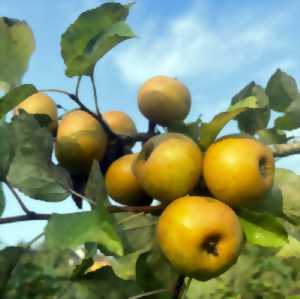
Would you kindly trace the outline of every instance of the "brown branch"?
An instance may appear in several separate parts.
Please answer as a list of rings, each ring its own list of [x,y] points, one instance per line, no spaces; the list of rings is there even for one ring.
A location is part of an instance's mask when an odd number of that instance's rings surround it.
[[[23,221],[42,220],[49,220],[52,215],[53,214],[39,214],[32,212],[30,214],[14,216],[10,217],[0,218],[0,224],[5,224],[19,222]]]
[[[140,212],[149,213],[159,211],[160,211],[164,208],[163,207],[162,205],[159,205],[155,206],[108,206],[107,208],[110,213],[130,212],[137,213],[142,213]]]
[[[292,142],[294,143],[282,144],[275,144],[270,146],[273,152],[274,157],[286,157],[291,155],[300,154],[300,142]]]

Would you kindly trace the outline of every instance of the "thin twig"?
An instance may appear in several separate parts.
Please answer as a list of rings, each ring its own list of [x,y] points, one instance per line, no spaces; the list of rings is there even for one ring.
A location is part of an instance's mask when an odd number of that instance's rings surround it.
[[[192,279],[190,276],[187,280],[186,284],[182,293],[181,299],[185,299],[186,296],[191,284]]]
[[[0,224],[5,224],[19,222],[24,221],[41,220],[49,220],[52,215],[53,214],[43,214],[31,213],[33,214],[29,214],[9,217],[1,218],[0,219]]]
[[[282,144],[275,144],[270,146],[273,152],[274,157],[286,157],[291,155],[300,154],[300,142],[290,142],[292,143]]]
[[[23,202],[22,200],[13,187],[7,180],[5,183],[16,199],[23,211],[28,215],[32,214],[33,212],[29,210]]]
[[[108,206],[107,208],[110,213],[130,212],[137,213],[141,213],[141,212],[145,213],[149,213],[157,211],[161,211],[163,208],[163,206],[162,205],[158,205],[156,206]]]
[[[82,77],[83,76],[79,76],[77,81],[75,90],[75,94],[78,98],[79,94],[79,89]]]
[[[27,247],[29,248],[37,241],[46,234],[44,233],[46,232],[43,232],[39,234],[32,239],[32,240],[27,243]]]
[[[94,71],[93,71],[90,76],[93,90],[94,98],[94,102],[97,114],[99,117],[101,114],[99,108],[99,106],[97,92],[95,81],[94,75]]]
[[[165,292],[169,292],[172,290],[168,288],[163,288],[165,289],[158,289],[153,291],[147,292],[134,296],[129,297],[128,299],[137,299],[150,296],[152,295],[161,293]]]

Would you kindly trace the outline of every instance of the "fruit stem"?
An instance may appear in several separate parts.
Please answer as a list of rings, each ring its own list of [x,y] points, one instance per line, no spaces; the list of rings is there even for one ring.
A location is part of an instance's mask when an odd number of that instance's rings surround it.
[[[79,89],[82,77],[83,76],[79,76],[77,81],[75,90],[75,94],[78,98],[79,94]]]
[[[98,99],[97,92],[96,84],[95,83],[94,72],[93,70],[90,76],[91,81],[93,90],[94,98],[94,102],[96,110],[98,116],[101,116],[101,112],[100,114]]]
[[[179,275],[179,276],[175,284],[174,289],[174,293],[172,299],[180,299],[181,297],[181,295],[185,286],[184,282],[185,280],[185,276],[183,275]]]

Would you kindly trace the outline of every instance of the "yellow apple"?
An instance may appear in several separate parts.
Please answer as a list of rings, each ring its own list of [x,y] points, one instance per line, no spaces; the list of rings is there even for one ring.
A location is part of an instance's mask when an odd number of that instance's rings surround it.
[[[144,116],[153,122],[165,126],[176,121],[184,120],[190,111],[191,101],[191,96],[187,87],[177,79],[165,76],[155,76],[144,83],[139,90],[138,95],[138,105],[141,112]]]
[[[58,128],[56,142],[56,156],[60,164],[73,174],[79,174],[83,173],[87,174],[89,171],[93,160],[101,161],[105,153],[107,144],[107,136],[99,122],[92,116],[86,112],[80,110],[76,110],[66,114],[61,121]]]
[[[57,108],[56,104],[52,98],[45,94],[43,93],[39,92],[30,96],[19,104],[14,110],[14,114],[17,115],[19,114],[19,109],[24,109],[27,113],[32,114],[43,114],[47,115],[51,118],[52,122],[50,123],[49,128],[53,133],[56,131],[58,123],[57,110]]]
[[[270,190],[273,184],[274,170],[274,161],[272,153],[269,147],[252,138],[242,138],[228,137],[216,142],[210,146],[204,156],[203,169],[203,174],[207,187],[213,195],[220,200],[231,206],[243,205],[252,203],[262,198],[264,194]]]
[[[126,113],[119,111],[107,111],[102,114],[103,118],[107,123],[113,132],[117,134],[123,135],[127,135],[129,136],[134,135],[138,132],[137,131],[136,127],[132,119]]]
[[[243,235],[239,219],[231,208],[220,201],[210,197],[190,196],[186,196],[178,199],[169,204],[160,216],[156,230],[158,242],[163,253],[177,271],[187,276],[200,280],[207,280],[217,276],[223,273],[235,263],[239,255],[243,240]]]
[[[105,183],[108,195],[113,199],[118,202],[125,205],[149,205],[152,200],[145,192],[135,176],[132,171],[132,164],[136,158],[137,154],[128,154],[114,161],[109,167],[105,175]]]
[[[188,137],[182,134],[172,133],[166,133],[151,138],[146,142],[133,165],[134,173],[145,191],[152,197],[166,204],[179,197],[187,194],[193,190],[200,176],[202,168],[202,154],[200,149],[194,141]]]

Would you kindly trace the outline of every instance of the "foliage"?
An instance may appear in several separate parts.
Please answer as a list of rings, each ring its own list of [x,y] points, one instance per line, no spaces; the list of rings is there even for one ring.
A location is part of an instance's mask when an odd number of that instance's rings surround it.
[[[111,131],[100,115],[96,114],[82,103],[76,94],[61,91],[82,109],[97,118],[109,136],[109,148],[103,162],[94,161],[90,173],[77,177],[53,161],[55,138],[48,129],[49,118],[45,115],[32,115],[23,111],[17,116],[10,117],[9,113],[22,101],[38,91],[33,84],[20,84],[35,46],[33,35],[28,25],[21,21],[4,17],[0,19],[0,87],[6,92],[0,99],[0,225],[12,220],[2,217],[5,208],[4,183],[12,190],[18,189],[22,194],[43,202],[60,202],[72,195],[77,201],[86,200],[90,205],[90,211],[64,214],[40,215],[23,207],[25,214],[21,220],[48,219],[44,234],[46,239],[39,248],[32,249],[31,243],[25,246],[7,247],[0,252],[0,297],[7,299],[90,298],[123,299],[141,294],[154,299],[174,298],[175,287],[181,277],[163,255],[155,238],[155,228],[161,211],[152,206],[140,207],[114,206],[109,199],[105,187],[103,175],[109,165],[119,157],[131,151],[130,147],[135,141],[144,142],[158,132],[156,125],[150,122],[148,132],[124,137]],[[200,282],[193,280],[185,298],[254,298],[298,298],[300,291],[300,277],[297,270],[300,266],[300,235],[299,231],[300,211],[300,176],[288,169],[277,168],[273,187],[255,206],[237,207],[235,211],[239,217],[245,237],[246,243],[238,262],[224,274],[207,282]],[[236,120],[239,129],[234,136],[256,138],[268,145],[281,144],[289,145],[288,131],[300,128],[300,99],[296,80],[278,68],[264,87],[252,82],[248,84],[232,97],[231,103],[227,110],[219,113],[210,121],[204,121],[205,116],[190,122],[176,122],[160,129],[172,132],[179,132],[191,137],[204,152],[218,138],[223,138],[222,130],[231,120]],[[66,67],[66,76],[79,78],[89,76],[94,85],[94,69],[98,61],[118,44],[136,36],[126,21],[132,4],[106,3],[94,9],[84,12],[67,29],[61,36],[61,51]],[[98,257],[107,261],[106,265],[94,271],[88,271]],[[274,112],[281,114],[270,124]],[[83,257],[78,255],[78,251],[83,252]],[[20,204],[19,194],[15,194]]]

